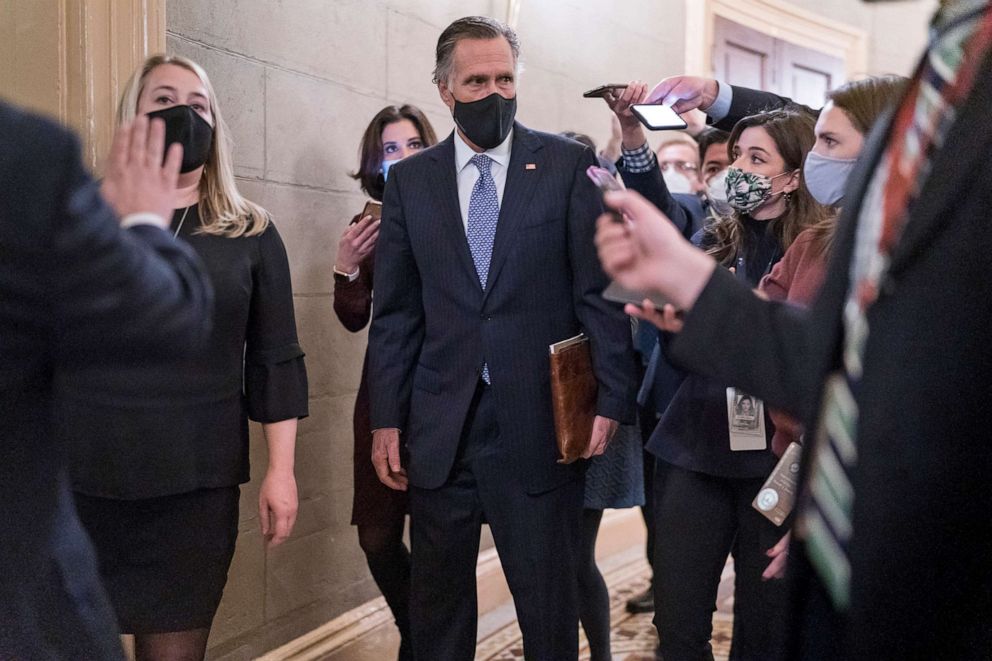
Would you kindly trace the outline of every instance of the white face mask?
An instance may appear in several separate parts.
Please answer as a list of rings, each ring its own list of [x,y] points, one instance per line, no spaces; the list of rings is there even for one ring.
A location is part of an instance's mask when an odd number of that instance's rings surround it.
[[[672,167],[663,170],[663,178],[670,193],[675,194],[689,194],[693,192],[693,187],[691,181],[681,172]]]
[[[711,177],[707,187],[706,194],[714,211],[719,215],[728,215],[732,210],[727,200],[726,178],[728,170],[725,168]]]

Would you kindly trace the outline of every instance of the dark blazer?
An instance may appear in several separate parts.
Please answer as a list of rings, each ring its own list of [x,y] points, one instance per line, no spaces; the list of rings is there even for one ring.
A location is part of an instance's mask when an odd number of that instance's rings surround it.
[[[212,311],[209,287],[194,255],[162,229],[145,226],[123,231],[82,167],[77,142],[66,130],[0,103],[0,189],[0,393],[0,519],[4,526],[0,547],[0,658],[113,658],[121,655],[112,613],[103,611],[92,555],[74,514],[64,478],[65,449],[54,433],[53,411],[58,397],[52,382],[65,367],[86,362],[125,361],[143,354],[158,354],[199,347],[208,329]]]
[[[485,362],[489,367],[501,435],[516,448],[517,469],[534,492],[547,490],[571,478],[580,467],[558,465],[549,386],[549,345],[584,331],[591,337],[593,365],[599,383],[598,414],[625,422],[633,420],[636,373],[629,322],[620,309],[600,297],[607,280],[598,263],[593,239],[596,219],[602,208],[598,191],[584,172],[597,161],[589,149],[558,136],[532,131],[516,123],[486,292],[481,288],[470,253],[459,206],[453,134],[439,144],[398,164],[391,170],[384,197],[383,216],[376,256],[376,293],[369,349],[372,428],[398,427],[403,431],[411,483],[427,489],[442,485],[452,467],[468,408]]]
[[[815,116],[819,114],[819,110],[795,102],[788,98],[770,92],[735,86],[731,86],[732,90],[732,101],[727,116],[712,124],[717,128],[727,131],[731,131],[736,123],[741,119],[761,112],[782,109],[787,107],[805,111]]]
[[[703,227],[706,213],[699,198],[692,194],[673,194],[668,191],[661,169],[657,164],[651,170],[641,173],[630,173],[624,166],[623,157],[617,162],[617,169],[627,187],[638,192],[665,213],[666,215],[688,240]]]
[[[987,485],[992,468],[989,421],[992,417],[992,236],[988,222],[992,200],[992,123],[987,120],[992,102],[992,57],[985,57],[970,96],[958,107],[956,120],[931,162],[932,170],[913,206],[877,299],[868,312],[869,331],[859,392],[858,461],[854,479],[851,606],[845,631],[832,631],[838,648],[835,659],[985,659],[992,648],[992,562],[992,492]],[[826,280],[810,312],[801,313],[787,305],[760,301],[728,273],[718,268],[687,319],[683,334],[671,347],[677,358],[696,369],[736,383],[770,403],[802,416],[808,429],[816,429],[822,386],[828,374],[840,368],[843,312],[859,215],[872,176],[887,143],[892,123],[887,119],[877,124],[849,181]],[[800,613],[819,588],[798,546],[795,558],[796,599],[792,606]],[[793,631],[814,626],[813,616],[806,616]]]

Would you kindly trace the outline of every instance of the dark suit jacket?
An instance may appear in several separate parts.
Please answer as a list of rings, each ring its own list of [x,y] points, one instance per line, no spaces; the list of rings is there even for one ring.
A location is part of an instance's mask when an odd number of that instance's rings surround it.
[[[932,171],[913,206],[878,297],[867,313],[870,330],[859,393],[858,454],[851,544],[852,590],[848,622],[837,659],[986,659],[992,649],[992,561],[992,492],[987,485],[992,469],[992,350],[992,232],[988,231],[992,195],[992,123],[987,120],[992,103],[992,58],[985,58],[973,90],[960,107],[945,142],[931,160]],[[672,346],[676,358],[697,370],[734,382],[770,403],[802,416],[808,429],[816,429],[822,386],[828,374],[841,368],[843,311],[859,215],[871,177],[887,144],[890,120],[877,124],[849,181],[827,277],[816,302],[806,315],[786,305],[760,301],[726,271],[718,268],[687,319],[683,334]],[[816,582],[799,557],[795,609],[800,612]]]
[[[434,147],[401,162],[391,170],[384,197],[383,217],[376,257],[376,292],[369,350],[372,428],[402,428],[412,484],[428,489],[442,485],[452,467],[466,415],[484,363],[489,364],[501,435],[514,447],[517,463],[513,468],[535,492],[549,489],[573,476],[579,467],[558,465],[549,386],[549,345],[584,331],[591,337],[593,365],[599,383],[598,414],[622,421],[632,421],[636,375],[629,322],[620,309],[600,297],[607,280],[598,263],[593,242],[595,221],[602,208],[598,192],[584,171],[596,162],[592,152],[576,142],[516,125],[486,291],[481,288],[470,253],[459,206],[453,135]]]
[[[107,627],[119,655],[113,622],[87,622],[91,616],[78,603],[95,568],[72,510],[63,478],[65,449],[53,433],[54,379],[65,366],[92,361],[125,361],[146,352],[162,353],[198,347],[210,324],[210,291],[194,255],[163,230],[146,226],[123,231],[84,171],[75,139],[61,128],[0,103],[0,189],[0,387],[0,519],[4,526],[0,551],[0,658],[96,658],[105,648],[98,629]]]
[[[805,111],[815,116],[819,114],[819,110],[795,102],[788,98],[769,92],[736,86],[732,86],[732,101],[727,116],[712,124],[717,128],[727,131],[731,131],[736,123],[741,119],[761,112],[782,109],[788,107]]]

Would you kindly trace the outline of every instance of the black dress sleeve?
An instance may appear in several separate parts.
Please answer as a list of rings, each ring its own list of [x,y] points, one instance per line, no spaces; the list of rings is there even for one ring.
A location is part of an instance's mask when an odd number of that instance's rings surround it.
[[[284,245],[274,225],[270,225],[257,239],[257,250],[252,276],[252,291],[246,337],[245,368],[245,391],[249,418],[264,423],[308,416],[308,385],[303,352],[298,341],[295,319],[292,288],[288,260]]]

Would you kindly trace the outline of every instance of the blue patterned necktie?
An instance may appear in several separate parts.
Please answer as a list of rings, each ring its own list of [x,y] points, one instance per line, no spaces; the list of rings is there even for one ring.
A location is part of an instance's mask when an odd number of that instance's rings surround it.
[[[467,230],[467,239],[481,287],[485,291],[487,282],[499,213],[499,202],[497,189],[491,173],[492,159],[484,154],[477,154],[469,161],[479,169],[479,177],[472,190],[468,209]],[[482,378],[487,384],[491,383],[487,363],[483,367]]]

